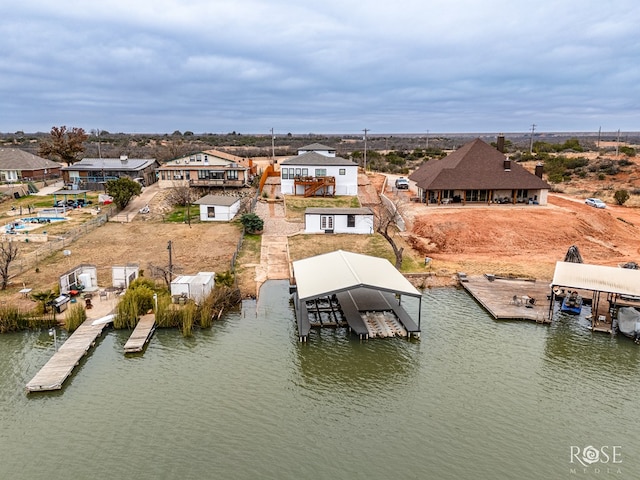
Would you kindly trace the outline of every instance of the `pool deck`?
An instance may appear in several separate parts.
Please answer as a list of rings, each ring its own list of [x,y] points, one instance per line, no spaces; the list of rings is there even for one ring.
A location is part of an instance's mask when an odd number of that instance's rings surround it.
[[[497,320],[527,320],[547,324],[552,322],[548,319],[549,307],[549,301],[546,296],[550,294],[549,282],[536,282],[535,280],[509,279],[489,275],[468,277],[459,273],[460,285]],[[529,299],[535,299],[535,303],[531,304]]]

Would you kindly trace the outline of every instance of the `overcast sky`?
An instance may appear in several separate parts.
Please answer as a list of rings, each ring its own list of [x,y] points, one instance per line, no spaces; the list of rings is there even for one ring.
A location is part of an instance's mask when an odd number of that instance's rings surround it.
[[[391,1],[309,0],[22,0],[5,7],[0,18],[0,132],[48,132],[53,125],[133,133],[170,133],[176,130],[200,133],[269,133],[360,133],[365,127],[373,133],[527,132],[534,123],[537,131],[640,131],[640,3],[636,0],[537,0],[397,0]]]

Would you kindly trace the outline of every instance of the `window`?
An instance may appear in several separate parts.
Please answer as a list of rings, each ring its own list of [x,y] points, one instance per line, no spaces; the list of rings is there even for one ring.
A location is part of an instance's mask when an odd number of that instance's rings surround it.
[[[301,173],[301,168],[296,168],[295,171],[295,175],[296,177],[300,177]]]
[[[339,175],[346,175],[346,170],[345,168],[341,168],[340,170],[339,168]]]
[[[326,169],[315,169],[315,174],[314,172],[315,177],[321,177],[326,176]]]
[[[355,227],[355,215],[353,214],[348,214],[347,217],[347,227],[351,227],[351,228]]]
[[[302,176],[306,177],[306,176],[310,175],[308,173],[308,168],[302,168]]]
[[[215,207],[213,206],[208,206],[207,209],[207,218],[215,218]]]
[[[236,170],[231,170],[227,171],[227,179],[230,180],[237,180],[238,178],[238,171]]]
[[[287,180],[289,178],[288,175],[288,169],[286,168],[282,168],[281,172],[281,176],[283,180]]]

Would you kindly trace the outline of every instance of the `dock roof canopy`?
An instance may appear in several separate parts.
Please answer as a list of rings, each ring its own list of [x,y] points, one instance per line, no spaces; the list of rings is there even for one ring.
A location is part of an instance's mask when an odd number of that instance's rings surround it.
[[[385,291],[417,297],[422,295],[388,260],[340,250],[292,262],[296,281],[299,300],[308,300],[360,287],[370,288]]]
[[[572,288],[626,295],[636,296],[640,296],[640,270],[630,269],[615,267],[566,262],[557,262],[552,283],[552,286],[562,286]]]

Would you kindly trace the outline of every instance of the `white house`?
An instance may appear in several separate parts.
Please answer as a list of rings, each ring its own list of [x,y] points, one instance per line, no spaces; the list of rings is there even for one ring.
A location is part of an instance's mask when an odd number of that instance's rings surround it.
[[[174,299],[182,297],[191,299],[198,303],[205,299],[213,289],[215,285],[215,272],[200,272],[196,275],[182,275],[175,278],[171,283],[171,295]]]
[[[207,195],[196,201],[195,204],[198,204],[200,209],[200,221],[231,221],[237,213],[240,207],[241,201],[240,197],[220,195]]]
[[[281,190],[283,194],[311,196],[322,195],[358,195],[358,165],[350,160],[335,156],[335,150],[319,144],[313,144],[298,150],[298,155],[281,162]]]
[[[326,208],[318,207],[305,209],[305,233],[337,233],[370,234],[374,232],[374,216],[372,211],[368,208]]]

